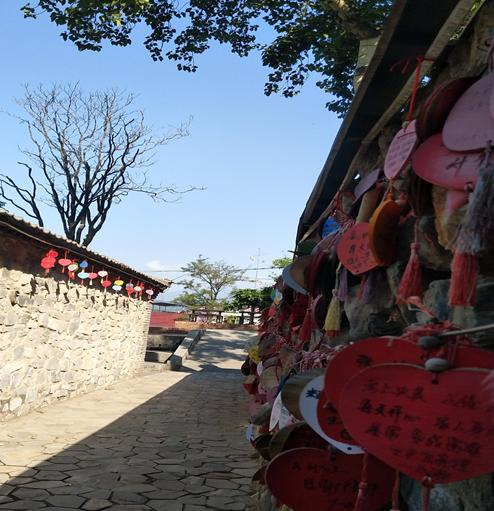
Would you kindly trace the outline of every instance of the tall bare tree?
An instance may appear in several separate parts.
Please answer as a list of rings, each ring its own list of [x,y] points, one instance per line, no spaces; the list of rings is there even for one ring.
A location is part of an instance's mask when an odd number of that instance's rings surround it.
[[[192,191],[194,187],[181,190],[171,186],[149,182],[148,172],[158,148],[188,134],[188,122],[165,134],[155,134],[145,122],[143,112],[135,107],[135,96],[115,89],[85,93],[78,84],[72,85],[32,88],[26,85],[24,95],[16,101],[23,111],[23,115],[17,117],[26,128],[32,145],[29,149],[21,149],[24,159],[18,163],[25,168],[27,175],[26,185],[10,175],[0,174],[0,199],[15,207],[42,226],[43,220],[40,205],[45,204],[55,208],[59,214],[65,234],[70,239],[88,246],[104,225],[110,209],[130,193],[134,192],[146,195],[155,201],[170,202],[184,192]]]

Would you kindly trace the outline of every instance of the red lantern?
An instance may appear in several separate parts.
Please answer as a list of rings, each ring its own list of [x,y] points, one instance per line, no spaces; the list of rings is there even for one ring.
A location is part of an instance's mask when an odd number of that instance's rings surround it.
[[[92,285],[94,278],[95,280],[98,276],[98,274],[94,272],[94,268],[92,267],[91,271],[88,276],[88,277],[90,280],[89,284]]]
[[[54,250],[49,250],[42,259],[41,262],[41,266],[45,269],[45,273],[48,274],[50,270],[51,269],[55,266],[56,262],[56,257],[58,256],[58,252]]]
[[[65,268],[72,264],[72,260],[67,258],[67,251],[65,251],[64,257],[58,260],[58,264],[62,266],[62,273],[66,272],[65,271]]]
[[[133,290],[137,297],[138,296],[140,297],[142,294],[143,288],[143,284],[142,284],[138,282],[136,286],[133,289]]]

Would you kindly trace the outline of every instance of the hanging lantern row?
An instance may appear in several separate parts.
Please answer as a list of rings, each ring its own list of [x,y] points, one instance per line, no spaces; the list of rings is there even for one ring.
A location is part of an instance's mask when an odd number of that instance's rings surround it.
[[[69,258],[66,250],[64,256],[58,259],[59,253],[51,248],[41,260],[41,266],[47,274],[57,266],[57,263],[61,268],[62,274],[67,271],[68,279],[73,281],[80,278],[80,282],[83,286],[87,280],[90,287],[94,281],[98,281],[105,291],[110,287],[116,292],[120,292],[123,288],[129,297],[140,298],[145,295],[149,301],[155,293],[154,288],[146,288],[144,283],[138,281],[134,284],[132,280],[126,283],[119,275],[115,280],[111,280],[109,274],[106,270],[95,271],[94,266],[89,270],[90,263],[85,259],[79,262],[75,259]]]

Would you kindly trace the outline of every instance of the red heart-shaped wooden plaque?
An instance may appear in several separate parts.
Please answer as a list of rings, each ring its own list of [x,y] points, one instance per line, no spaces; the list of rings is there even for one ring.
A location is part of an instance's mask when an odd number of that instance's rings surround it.
[[[355,442],[349,443],[340,441],[340,439],[325,432],[319,421],[319,404],[322,394],[322,390],[324,386],[324,375],[320,375],[307,383],[299,397],[299,408],[301,413],[307,424],[329,444],[347,455],[360,455],[364,452]],[[339,437],[338,433],[336,436]]]
[[[391,337],[377,337],[365,339],[355,342],[336,354],[329,362],[326,369],[323,393],[326,399],[338,407],[341,391],[348,381],[355,375],[365,369],[378,364],[397,362],[421,365],[427,359],[427,353],[415,343]]]
[[[424,141],[429,137],[441,131],[449,113],[458,99],[476,79],[472,77],[464,77],[446,81],[438,86],[430,95],[420,109],[416,122],[416,130],[419,140]]]
[[[339,404],[340,414],[351,435],[369,452],[406,475],[420,481],[426,476],[431,477],[433,484],[459,481],[494,471],[494,408],[485,397],[482,384],[489,371],[477,369],[455,369],[436,375],[420,367],[403,364],[386,364],[372,367],[361,372],[349,381],[343,390]]]
[[[266,482],[273,495],[294,511],[311,511],[352,510],[356,500],[358,492],[363,459],[363,455],[349,456],[341,453],[309,448],[298,448],[283,452],[274,458],[269,464],[266,471]],[[368,461],[368,498],[366,502],[366,511],[372,511],[382,508],[390,499],[394,478],[394,472],[388,467],[370,455]]]
[[[339,352],[330,360],[326,369],[322,401],[327,400],[333,403],[339,403],[342,389],[351,378],[361,371],[375,365],[391,363],[403,363],[421,365],[431,356],[441,356],[447,359],[447,353],[441,354],[439,350],[427,352],[415,343],[397,338],[388,337],[376,337],[362,340],[348,346],[343,351]],[[494,369],[494,352],[489,351],[469,346],[458,346],[451,365],[455,368],[467,368]]]
[[[369,246],[369,223],[359,223],[346,230],[341,237],[337,247],[337,254],[340,261],[352,274],[357,275],[364,273],[378,266]]]
[[[488,143],[494,141],[494,119],[490,113],[490,99],[494,89],[494,74],[490,73],[482,78],[469,87],[456,103],[447,117],[443,130],[443,140],[446,147],[453,151],[470,151],[481,150],[487,147]]]
[[[453,367],[458,368],[467,368],[494,369],[494,352],[489,351],[470,346],[458,346],[457,350],[452,362]]]
[[[312,430],[309,425],[302,421],[285,427],[279,430],[273,437],[270,444],[270,455],[273,458],[281,452],[292,449],[303,447],[308,447],[325,450],[328,448],[328,443],[323,440],[319,435]]]
[[[357,445],[356,443],[346,429],[337,410],[330,401],[325,399],[323,395],[321,395],[318,401],[317,408],[317,417],[319,425],[325,434],[339,442],[352,445]]]
[[[399,130],[393,139],[386,154],[384,165],[384,174],[390,179],[395,179],[407,165],[414,150],[417,144],[418,139],[415,130],[415,121],[411,121],[406,127]]]
[[[454,152],[449,149],[444,144],[440,133],[431,137],[418,147],[414,153],[412,159],[412,166],[415,173],[423,179],[433,184],[441,186],[450,190],[464,191],[466,185],[473,189],[478,179],[479,169],[484,159],[483,153],[468,153]]]

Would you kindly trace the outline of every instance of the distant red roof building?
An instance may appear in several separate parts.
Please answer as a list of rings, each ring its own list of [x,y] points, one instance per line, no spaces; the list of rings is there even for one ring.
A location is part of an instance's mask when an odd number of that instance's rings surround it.
[[[172,312],[157,312],[153,311],[151,314],[150,326],[152,327],[175,328],[175,321],[184,316],[184,313]]]

